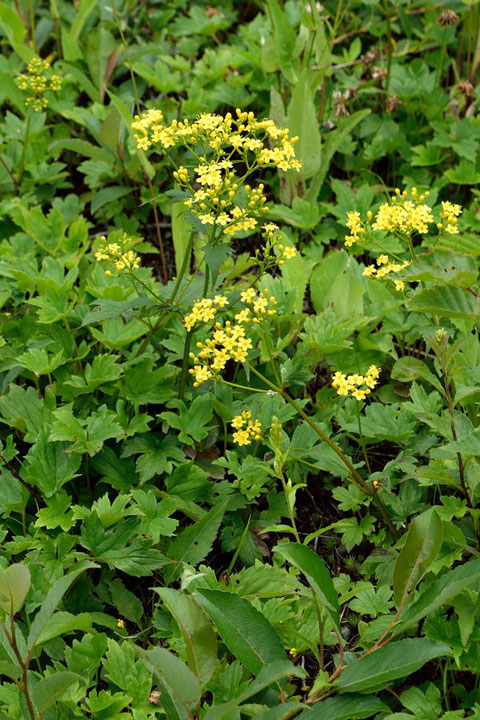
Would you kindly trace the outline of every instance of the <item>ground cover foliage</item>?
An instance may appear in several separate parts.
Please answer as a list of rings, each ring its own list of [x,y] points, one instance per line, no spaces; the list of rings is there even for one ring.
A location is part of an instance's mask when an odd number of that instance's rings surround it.
[[[443,720],[480,718],[479,340],[478,93],[480,14],[477,2],[265,2],[161,0],[3,0],[0,4],[0,295],[3,308],[0,347],[0,718],[19,720],[198,718]]]

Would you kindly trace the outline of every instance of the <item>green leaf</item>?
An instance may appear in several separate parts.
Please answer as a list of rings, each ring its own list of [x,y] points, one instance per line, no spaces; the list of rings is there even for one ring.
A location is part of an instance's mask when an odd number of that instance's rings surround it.
[[[132,188],[121,186],[110,186],[102,189],[95,193],[91,203],[91,211],[93,215],[98,210],[105,205],[129,194],[132,192]]]
[[[412,311],[436,315],[440,317],[470,319],[468,320],[478,321],[480,317],[480,303],[479,299],[465,289],[460,287],[450,286],[438,286],[418,290],[406,303],[407,308]]]
[[[66,671],[64,672],[59,672],[42,679],[32,687],[32,699],[38,713],[42,713],[64,694],[66,690],[70,688],[72,684],[76,682],[83,683],[82,677],[75,673]]]
[[[328,569],[319,556],[310,548],[304,545],[297,543],[289,543],[278,545],[275,549],[276,552],[285,558],[288,562],[296,567],[303,573],[318,599],[326,611],[336,628],[340,633],[339,607],[338,596]]]
[[[84,633],[90,631],[92,627],[92,619],[90,613],[81,613],[77,615],[73,615],[67,612],[60,611],[53,614],[46,623],[42,631],[37,639],[36,644],[38,646],[60,635],[65,635],[81,629]]]
[[[337,128],[329,133],[326,140],[323,145],[320,170],[313,179],[307,193],[307,199],[311,202],[315,202],[327,175],[332,160],[335,154],[348,137],[354,128],[367,116],[371,113],[371,109],[363,109],[354,113],[350,116],[339,121]]]
[[[291,83],[295,83],[297,78],[293,63],[293,53],[296,40],[296,35],[294,30],[288,19],[276,0],[268,0],[268,7],[272,23],[274,39],[274,51],[276,55],[280,69],[287,80]]]
[[[8,677],[12,679],[18,679],[22,674],[22,668],[14,663],[7,660],[2,659],[0,662],[0,674]],[[0,718],[6,717],[6,720],[11,720],[6,716],[2,716],[0,713]]]
[[[426,573],[440,551],[443,536],[441,520],[435,510],[431,508],[425,512],[415,517],[412,521],[403,547],[396,561],[393,574],[393,586],[395,598],[398,606],[406,596],[413,590]]]
[[[373,696],[369,697],[358,694],[351,694],[353,695],[331,697],[319,702],[315,703],[312,708],[303,712],[297,716],[297,720],[356,720],[370,717],[375,714],[381,712],[390,712],[389,707],[378,698]],[[261,720],[262,716],[256,720]]]
[[[81,0],[76,9],[74,19],[70,28],[70,34],[73,40],[78,40],[84,26],[89,16],[92,12],[97,4],[97,0]]]
[[[59,603],[65,594],[77,577],[88,569],[100,567],[96,563],[88,562],[82,562],[81,567],[76,569],[58,580],[54,583],[48,592],[41,606],[31,624],[27,640],[27,645],[30,650],[34,647],[40,635],[43,631],[47,623],[50,619]]]
[[[187,218],[187,210],[184,202],[174,202],[172,205],[171,225],[172,229],[172,237],[175,254],[175,263],[177,275],[179,274],[185,259],[185,254],[188,250],[189,244],[189,240],[192,230],[192,228]],[[186,269],[189,270],[189,261],[187,257],[186,264]]]
[[[39,434],[37,442],[28,452],[25,465],[25,479],[35,484],[46,498],[50,498],[60,490],[64,484],[77,477],[81,461],[80,456],[65,452],[69,444],[65,442],[47,442],[44,431]]]
[[[302,162],[301,176],[305,179],[309,179],[319,171],[321,164],[321,138],[311,83],[311,75],[306,67],[301,73],[293,88],[292,96],[287,113],[287,124],[292,136],[298,136],[299,140],[295,146],[296,157]]]
[[[217,659],[217,642],[214,630],[205,613],[191,597],[177,590],[166,588],[154,588],[179,626],[185,646],[188,666],[199,679],[203,687],[210,680],[214,672]]]
[[[4,32],[12,46],[18,43],[22,43],[25,36],[25,28],[18,13],[17,13],[2,1],[0,4],[0,27]]]
[[[20,610],[23,604],[30,587],[31,578],[29,568],[23,564],[14,564],[5,569],[0,568],[0,607],[8,614],[15,614]]]
[[[230,593],[217,590],[203,589],[195,593],[194,597],[214,623],[222,639],[232,654],[249,670],[253,673],[258,673],[263,666],[276,661],[285,659],[285,653],[277,634],[266,618],[246,600]]]
[[[417,379],[421,379],[429,383],[443,394],[444,392],[443,387],[439,380],[429,369],[425,362],[416,358],[405,356],[396,361],[391,371],[392,378],[401,382],[411,382]]]
[[[400,632],[412,627],[416,627],[421,619],[435,612],[438,608],[447,603],[457,595],[470,586],[480,582],[480,559],[474,559],[447,572],[429,584],[427,588],[422,592],[415,601],[404,610],[400,616],[399,622],[396,628],[396,632]]]
[[[168,550],[168,557],[176,563],[165,571],[165,584],[170,584],[182,571],[182,563],[187,563],[195,566],[203,560],[209,552],[217,535],[228,501],[224,502],[214,507],[198,521],[185,529],[174,539]]]
[[[256,695],[261,691],[277,683],[284,678],[292,677],[303,678],[306,674],[305,670],[286,661],[279,661],[263,667],[253,681],[249,684],[248,688],[235,698],[228,702],[215,706],[206,713],[204,720],[222,720],[226,715],[231,716],[232,711],[247,700]],[[279,720],[283,717],[283,713],[275,712],[275,720]],[[295,709],[305,707],[300,703],[290,703],[291,706],[295,705]],[[274,710],[283,710],[283,706],[277,706]]]
[[[201,688],[198,679],[191,671],[184,662],[172,653],[162,648],[158,647],[142,652],[142,656],[147,664],[161,681],[166,684],[181,701],[186,706],[193,706],[197,704],[200,698],[201,692]]]
[[[341,675],[337,687],[343,692],[374,692],[393,680],[410,675],[431,660],[444,655],[450,654],[451,650],[447,645],[431,641],[424,638],[409,638],[393,642],[352,663]]]
[[[178,438],[181,443],[191,444],[192,440],[198,442],[206,438],[210,429],[206,424],[212,419],[213,413],[213,409],[210,395],[206,394],[196,397],[187,407],[184,402],[180,400],[176,400],[169,403],[169,407],[176,407],[178,410],[178,414],[169,411],[161,413],[159,417],[167,422],[169,426],[180,431]]]

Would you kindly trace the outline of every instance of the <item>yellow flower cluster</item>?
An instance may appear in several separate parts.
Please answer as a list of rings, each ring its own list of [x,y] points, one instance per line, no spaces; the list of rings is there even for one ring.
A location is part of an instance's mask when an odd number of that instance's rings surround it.
[[[347,219],[346,224],[349,229],[351,234],[345,237],[345,246],[350,247],[355,243],[362,241],[365,233],[365,228],[362,222],[358,211],[351,211],[347,213]],[[371,213],[369,210],[369,219],[371,219]]]
[[[16,83],[19,88],[26,93],[25,105],[32,107],[35,112],[39,112],[48,105],[48,99],[43,95],[48,90],[56,92],[61,88],[61,78],[58,74],[45,75],[51,66],[49,60],[44,60],[36,56],[28,63],[27,72],[20,75],[16,78]]]
[[[428,225],[434,221],[433,215],[430,207],[423,201],[429,197],[428,191],[419,196],[417,190],[414,186],[411,191],[411,200],[406,199],[408,196],[405,190],[402,194],[398,188],[395,190],[395,194],[391,199],[391,203],[383,203],[380,207],[376,215],[375,220],[372,226],[372,230],[381,230],[400,233],[409,236],[414,232],[421,234],[428,232]]]
[[[235,320],[242,322],[252,321],[254,323],[259,323],[262,318],[276,314],[275,305],[277,304],[275,296],[268,297],[268,289],[265,289],[257,294],[252,287],[241,293],[241,301],[245,303],[247,307],[235,316]]]
[[[95,253],[95,257],[97,261],[101,261],[105,260],[114,264],[117,273],[121,273],[124,270],[134,270],[138,268],[141,262],[140,258],[133,250],[129,248],[134,240],[124,232],[120,239],[120,242],[114,242],[108,243],[107,239],[104,235],[100,239],[102,245],[98,247]],[[111,277],[115,274],[110,270],[106,270],[106,275]]]
[[[204,342],[197,342],[198,354],[189,353],[194,365],[189,371],[194,377],[194,388],[223,371],[229,359],[235,362],[245,362],[249,351],[253,346],[251,338],[247,337],[247,326],[252,323],[257,323],[267,316],[275,314],[276,301],[274,297],[268,298],[268,289],[258,293],[252,288],[241,293],[241,300],[247,306],[235,315],[235,324],[228,320],[223,324],[217,320],[213,326],[211,336]],[[212,300],[205,299],[196,303],[189,314],[185,319],[184,324],[187,330],[191,330],[196,322],[213,322],[217,315],[217,309],[228,304],[228,300],[223,296],[217,296]]]
[[[252,440],[257,441],[261,439],[261,423],[257,420],[253,421],[251,411],[244,411],[239,415],[234,417],[231,424],[236,431],[233,434],[233,438],[234,442],[241,446],[251,445]]]
[[[190,313],[185,317],[184,324],[185,328],[190,331],[196,323],[202,322],[206,323],[211,322],[215,319],[218,309],[228,305],[228,300],[225,296],[217,295],[212,299],[205,298],[195,303]]]
[[[437,224],[437,228],[441,231],[443,230],[450,234],[454,234],[458,233],[458,222],[457,217],[462,213],[462,208],[459,204],[455,204],[448,201],[442,202],[442,212],[439,214],[443,221]]]
[[[370,365],[365,376],[358,374],[352,374],[347,376],[343,373],[338,371],[333,375],[332,387],[336,389],[339,396],[347,396],[350,394],[358,401],[364,400],[366,397],[377,384],[380,373],[380,369],[374,365]]]
[[[184,203],[199,219],[202,224],[220,228],[220,234],[230,235],[255,229],[262,214],[268,211],[262,185],[255,189],[243,184],[245,177],[240,177],[235,171],[235,165],[246,167],[248,176],[257,168],[276,167],[285,171],[290,169],[299,170],[302,165],[295,158],[294,145],[298,138],[289,138],[289,130],[278,128],[272,120],[256,120],[255,115],[237,110],[235,119],[230,112],[224,116],[213,114],[201,114],[194,122],[174,120],[169,126],[163,123],[163,113],[159,110],[149,110],[141,116],[136,116],[132,125],[137,146],[144,151],[156,145],[165,151],[172,147],[183,147],[192,154],[196,164],[192,174],[182,165],[175,170],[174,178],[189,193]]]
[[[410,265],[410,261],[405,261],[401,263],[395,263],[390,260],[387,255],[383,254],[376,259],[377,267],[373,264],[366,267],[363,272],[363,275],[369,278],[383,278],[392,273],[401,271]],[[404,290],[405,286],[404,281],[392,279],[395,285],[395,288],[398,292]]]

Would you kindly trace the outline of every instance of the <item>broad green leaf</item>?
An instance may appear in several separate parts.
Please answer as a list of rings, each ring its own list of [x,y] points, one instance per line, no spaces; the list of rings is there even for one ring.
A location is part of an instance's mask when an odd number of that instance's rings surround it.
[[[46,709],[52,705],[55,701],[63,695],[66,690],[70,688],[73,683],[78,682],[83,683],[82,677],[75,673],[66,671],[64,672],[59,672],[42,679],[32,687],[32,699],[38,713],[44,713]]]
[[[296,157],[302,162],[301,176],[305,179],[309,179],[319,171],[321,164],[321,138],[311,83],[311,75],[308,70],[304,68],[293,88],[292,96],[287,113],[287,124],[292,136],[298,136],[299,140],[295,146]]]
[[[30,587],[31,578],[29,568],[25,565],[20,563],[11,565],[7,569],[0,568],[0,607],[8,614],[12,613],[14,614],[20,610],[23,604]]]
[[[22,22],[20,15],[11,8],[4,2],[0,2],[0,26],[9,40],[10,44],[14,45],[22,42],[25,36],[25,28]]]
[[[189,258],[184,258],[187,251],[190,257],[191,249],[189,251],[190,239],[192,228],[187,218],[187,208],[183,202],[172,202],[172,213],[171,217],[172,237],[175,254],[175,263],[177,275],[180,273],[182,267],[185,265],[187,273],[189,269]]]
[[[232,700],[228,702],[215,706],[205,714],[204,720],[221,720],[247,700],[266,688],[273,685],[281,680],[285,678],[292,677],[303,678],[306,674],[305,670],[300,667],[296,667],[289,662],[285,661],[279,661],[268,665],[262,668],[246,690]],[[275,713],[275,720],[279,720],[283,717],[283,713]],[[302,707],[301,703],[295,704],[295,709]],[[272,710],[280,710],[283,708],[278,706]]]
[[[400,632],[412,627],[416,627],[419,621],[439,608],[467,588],[473,585],[478,592],[480,588],[480,559],[473,559],[464,564],[446,572],[428,585],[415,601],[404,610],[400,616],[399,623],[396,628],[396,632]]]
[[[188,666],[204,686],[213,675],[217,659],[217,642],[214,630],[205,613],[191,597],[177,590],[166,588],[154,588],[178,624],[184,641]]]
[[[296,713],[305,708],[304,704],[298,701],[293,701],[291,702],[286,702],[276,706],[257,716],[256,715],[256,720],[289,720]],[[305,711],[309,713],[309,710]]]
[[[427,314],[432,314],[442,317],[467,319],[477,321],[480,319],[480,300],[467,290],[461,287],[437,285],[433,287],[418,290],[406,303],[408,309],[415,312],[421,312]]]
[[[406,356],[396,361],[391,371],[392,378],[401,382],[411,382],[417,379],[421,379],[429,383],[443,394],[444,390],[442,385],[439,380],[429,369],[426,363],[414,357]]]
[[[30,651],[34,647],[37,641],[61,600],[76,578],[82,573],[89,569],[99,567],[96,563],[88,562],[82,562],[81,567],[74,570],[58,580],[54,583],[48,592],[41,606],[31,624],[27,640],[27,645]]]
[[[89,16],[92,12],[97,4],[97,0],[81,0],[76,9],[75,16],[70,29],[70,34],[73,40],[77,40]]]
[[[357,720],[370,717],[380,712],[389,712],[389,707],[378,698],[373,696],[369,697],[355,693],[350,695],[342,695],[328,698],[320,702],[315,703],[312,708],[303,712],[297,716],[298,720]]]
[[[297,543],[289,543],[278,545],[275,549],[276,552],[285,558],[288,562],[296,567],[303,573],[318,599],[326,611],[336,628],[340,633],[339,607],[338,596],[333,584],[330,574],[326,566],[319,556],[310,548],[304,545]]]
[[[393,574],[393,586],[395,598],[398,606],[406,596],[413,590],[428,570],[440,551],[443,536],[441,520],[435,510],[431,508],[425,512],[415,517],[412,521],[403,547],[396,561]]]
[[[228,501],[224,502],[214,507],[202,518],[182,531],[172,542],[167,553],[169,558],[175,562],[171,567],[167,567],[165,571],[165,584],[169,584],[182,572],[182,563],[197,565],[207,556],[217,535]]]
[[[265,617],[245,599],[224,591],[203,589],[194,594],[194,598],[201,606],[214,623],[223,641],[234,656],[249,670],[254,673],[258,673],[264,665],[281,660],[285,660],[285,653],[276,632]]]
[[[310,290],[313,305],[316,313],[321,313],[321,311],[327,308],[329,300],[329,291],[348,265],[348,256],[346,252],[341,251],[339,252],[332,252],[323,257],[321,261],[314,270],[311,277]]]
[[[145,661],[159,679],[169,686],[182,702],[187,706],[196,705],[201,696],[201,688],[198,679],[191,671],[184,662],[171,652],[160,647],[156,647],[147,651],[142,652],[142,656]]]
[[[77,615],[73,615],[67,612],[60,611],[53,614],[46,623],[36,642],[37,646],[52,639],[61,635],[66,635],[75,631],[80,630],[87,633],[92,627],[92,619],[90,613],[81,613]]]
[[[0,662],[0,674],[8,677],[12,679],[17,679],[21,676],[23,671],[21,667],[8,660],[3,660],[3,658]],[[0,714],[0,718],[2,717]]]
[[[288,19],[276,0],[268,0],[268,7],[273,29],[275,53],[277,57],[280,69],[287,80],[291,83],[295,83],[297,79],[296,73],[293,62],[293,54],[296,38],[296,34]]]
[[[337,687],[343,692],[373,692],[383,687],[391,681],[410,675],[431,660],[441,656],[450,654],[451,650],[448,645],[431,641],[424,638],[407,638],[389,644],[353,662],[346,669],[341,675]]]

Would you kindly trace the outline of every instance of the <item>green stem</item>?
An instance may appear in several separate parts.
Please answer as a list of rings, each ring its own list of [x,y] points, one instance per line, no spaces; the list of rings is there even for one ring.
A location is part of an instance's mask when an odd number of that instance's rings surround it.
[[[370,488],[362,477],[354,467],[351,462],[336,443],[331,440],[321,429],[288,394],[286,391],[278,387],[271,382],[252,366],[250,366],[251,371],[273,390],[282,396],[296,411],[319,436],[339,457],[350,472],[353,477],[348,479],[355,482],[356,485],[360,487],[366,495],[372,497],[386,525],[390,531],[395,541],[399,540],[400,536],[393,523],[383,503],[376,493]]]
[[[357,411],[358,427],[360,442],[362,450],[363,455],[366,463],[367,470],[370,476],[372,474],[367,452],[366,450],[366,446],[362,431],[361,422],[360,406],[357,401]]]
[[[31,120],[31,115],[29,110],[27,116],[26,127],[23,146],[22,151],[20,162],[19,171],[16,183],[17,190],[23,177],[26,152],[27,145],[28,143],[30,130]]]
[[[29,0],[30,27],[30,40],[31,38],[32,49],[36,52],[35,28],[35,16],[34,11],[33,0]]]
[[[189,331],[186,335],[183,358],[182,361],[182,367],[179,388],[179,399],[183,399],[185,390],[186,380],[188,368],[188,363],[190,350],[193,331]]]
[[[301,542],[296,523],[294,515],[294,509],[291,504],[287,484],[282,471],[279,475],[281,480],[285,496],[287,507],[292,528],[296,541],[300,544]]]

